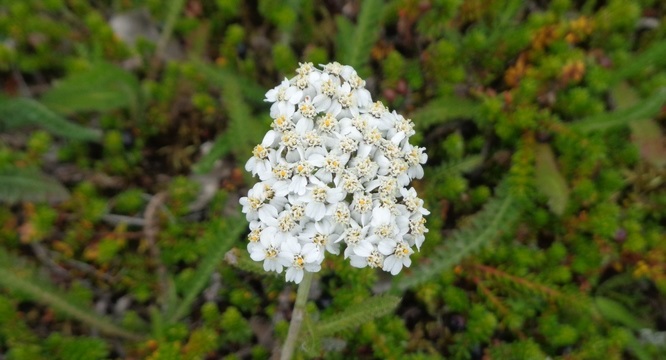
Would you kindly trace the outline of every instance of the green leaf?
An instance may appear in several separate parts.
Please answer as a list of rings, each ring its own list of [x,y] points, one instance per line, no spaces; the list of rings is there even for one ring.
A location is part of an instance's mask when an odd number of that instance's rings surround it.
[[[370,298],[359,304],[352,305],[341,313],[337,313],[330,319],[325,319],[316,324],[313,335],[319,337],[328,336],[346,330],[355,328],[376,318],[392,313],[401,301],[399,297],[388,295],[383,295]]]
[[[175,308],[167,309],[167,315],[165,316],[167,323],[172,324],[176,322],[186,315],[199,293],[204,289],[216,267],[223,262],[224,256],[248,224],[240,218],[231,218],[212,223],[204,236],[211,237],[211,247],[206,253],[192,277],[181,291],[184,295],[183,298]]]
[[[631,141],[640,150],[641,157],[658,168],[666,166],[666,143],[664,136],[658,123],[652,119],[642,119],[630,123],[629,126],[632,132]],[[636,104],[639,100],[638,96],[633,88],[625,82],[621,82],[611,90],[618,109],[624,109]]]
[[[633,76],[650,67],[656,67],[663,64],[666,64],[666,42],[662,41],[655,41],[655,44],[632,59],[628,60],[626,64],[619,68],[612,70],[609,74],[609,83],[612,85]]]
[[[232,149],[232,142],[231,138],[234,135],[228,131],[217,136],[209,152],[202,156],[202,157],[193,167],[193,171],[198,174],[202,174],[209,173],[214,167],[216,162],[229,153]]]
[[[460,263],[466,257],[472,254],[480,249],[505,231],[509,230],[519,218],[520,210],[512,196],[506,190],[502,183],[498,188],[496,197],[490,200],[480,212],[475,216],[470,226],[456,231],[447,241],[445,245],[434,251],[430,257],[429,262],[415,268],[412,273],[399,280],[395,285],[398,290],[402,291],[416,286],[425,282]]]
[[[4,250],[0,249],[0,286],[12,291],[20,293],[35,301],[49,306],[57,312],[81,321],[107,334],[133,340],[140,340],[143,336],[131,332],[120,327],[111,322],[108,318],[98,315],[93,311],[86,308],[70,300],[65,294],[58,290],[53,288],[51,284],[44,282],[43,276],[39,276],[26,269],[24,265],[11,266],[16,263],[15,258],[10,257]]]
[[[350,65],[359,71],[366,65],[370,57],[371,50],[377,40],[380,31],[384,5],[382,0],[366,0],[361,3],[361,8],[358,17],[357,24],[353,32],[353,36],[342,38],[338,37],[337,43],[344,42],[348,43],[344,48],[346,50],[341,58],[346,65]],[[338,20],[339,27],[345,21]]]
[[[441,124],[450,121],[463,118],[475,119],[479,114],[480,107],[478,103],[471,100],[454,97],[443,97],[432,100],[419,110],[410,115],[416,127],[420,129],[425,129],[432,125]]]
[[[205,173],[210,171],[217,160],[232,151],[241,157],[248,156],[253,146],[260,141],[263,135],[264,125],[251,115],[251,111],[243,96],[243,79],[233,75],[221,69],[217,69],[203,64],[200,68],[202,73],[222,89],[222,101],[229,117],[229,124],[225,132],[217,137],[211,151],[199,160],[194,167],[196,173]]]
[[[625,109],[622,109],[609,113],[600,114],[585,118],[570,125],[572,129],[575,129],[584,133],[592,131],[604,130],[615,126],[626,125],[634,121],[649,119],[657,115],[666,101],[666,88],[663,88],[650,97],[635,105]]]
[[[42,103],[60,113],[69,114],[81,111],[105,111],[129,107],[136,111],[139,107],[140,87],[138,80],[133,74],[117,66],[106,63],[97,63],[87,70],[74,73],[63,79],[56,82],[54,86],[41,97]]]
[[[71,139],[80,140],[95,141],[100,139],[101,135],[99,131],[87,128],[69,121],[35,100],[26,98],[4,98],[0,97],[0,130],[5,129],[12,129],[27,126],[39,126],[56,135]]]
[[[11,204],[23,201],[32,202],[56,202],[66,200],[70,195],[67,189],[56,180],[36,170],[16,168],[5,168],[0,171],[0,201],[6,202]]]
[[[636,330],[648,327],[644,322],[638,319],[632,314],[621,304],[609,298],[597,296],[594,300],[595,300],[596,307],[600,314],[608,321],[621,324],[631,329]]]
[[[569,198],[570,191],[564,178],[558,169],[553,152],[550,146],[546,144],[538,144],[536,148],[536,185],[539,191],[548,198],[548,205],[552,212],[558,215],[562,215],[566,208]]]
[[[428,177],[431,180],[430,183],[436,183],[448,177],[456,175],[460,173],[467,173],[479,167],[483,161],[483,156],[479,155],[472,155],[459,160],[455,160],[435,167],[432,169],[427,169],[430,173]]]

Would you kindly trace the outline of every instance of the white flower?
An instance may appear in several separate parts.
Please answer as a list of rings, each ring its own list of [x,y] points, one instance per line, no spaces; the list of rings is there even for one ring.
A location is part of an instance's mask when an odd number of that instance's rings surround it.
[[[384,261],[383,270],[389,272],[393,275],[397,275],[401,270],[403,266],[408,267],[411,265],[411,260],[409,257],[413,252],[408,243],[403,241],[397,242],[394,240],[384,240],[379,243],[378,248],[383,255],[387,255]]]
[[[304,275],[304,270],[310,272],[316,272],[320,270],[321,266],[318,260],[320,256],[319,251],[315,245],[310,243],[302,246],[297,240],[290,240],[283,243],[282,244],[280,256],[281,261],[287,269],[286,274],[286,280],[295,282],[297,284],[301,282]]]
[[[273,89],[269,90],[266,94],[265,101],[273,103],[270,110],[271,117],[276,117],[278,114],[293,113],[294,106],[299,103],[303,95],[303,91],[290,84],[289,80],[285,78],[280,85]]]
[[[325,215],[328,207],[335,204],[343,199],[345,194],[340,188],[330,188],[325,184],[318,181],[309,186],[308,190],[302,199],[307,203],[305,214],[316,221],[320,221]]]
[[[271,163],[274,162],[275,150],[269,148],[274,144],[276,133],[272,130],[267,132],[263,139],[261,144],[257,145],[253,150],[253,155],[247,162],[245,166],[246,170],[254,175],[258,175],[262,180],[268,175],[271,170]]]
[[[300,63],[296,75],[267,92],[265,100],[271,103],[271,128],[245,165],[246,170],[261,180],[239,201],[250,225],[247,248],[253,261],[262,261],[266,271],[280,272],[286,267],[286,281],[301,282],[305,271],[318,272],[327,254],[338,255],[344,247],[344,257],[355,267],[380,268],[395,275],[411,264],[412,246],[420,250],[427,233],[425,216],[429,214],[414,188],[409,188],[409,181],[423,177],[423,164],[428,160],[424,149],[409,143],[409,139],[415,132],[413,123],[378,101],[374,102],[362,79],[352,67],[333,62],[317,68],[311,63]]]
[[[315,244],[320,252],[320,261],[324,260],[324,252],[328,252],[336,255],[339,254],[339,244],[336,242],[340,234],[335,232],[336,227],[327,221],[309,223],[299,237],[300,240],[304,243],[311,243]]]
[[[282,243],[275,238],[263,237],[258,244],[258,246],[254,246],[250,251],[250,257],[255,261],[263,261],[263,266],[265,271],[274,271],[278,273],[282,272],[284,266],[288,265],[279,257]]]

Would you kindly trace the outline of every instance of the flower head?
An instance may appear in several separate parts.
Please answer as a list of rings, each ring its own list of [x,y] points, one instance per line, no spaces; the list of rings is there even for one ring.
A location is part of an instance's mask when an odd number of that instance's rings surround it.
[[[410,180],[423,177],[423,165],[427,159],[425,149],[409,144],[409,138],[415,133],[412,121],[389,109],[379,101],[374,102],[362,79],[352,67],[333,62],[318,68],[311,63],[300,63],[295,77],[283,80],[281,84],[267,92],[265,100],[271,103],[272,128],[255,148],[245,167],[247,171],[261,180],[239,201],[250,225],[247,248],[253,260],[262,262],[265,270],[281,273],[286,268],[286,280],[300,283],[305,272],[319,272],[325,256],[338,255],[344,247],[343,256],[355,267],[380,268],[395,275],[411,264],[410,255],[423,244],[427,231],[425,217],[429,214],[414,188],[409,187]]]

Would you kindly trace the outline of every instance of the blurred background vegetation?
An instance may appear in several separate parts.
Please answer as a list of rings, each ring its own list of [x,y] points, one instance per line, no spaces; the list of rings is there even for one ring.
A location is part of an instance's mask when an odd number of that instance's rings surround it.
[[[427,240],[411,267],[394,279],[369,269],[356,269],[330,256],[314,285],[300,358],[353,359],[666,359],[666,3],[658,0],[393,0],[343,1],[135,0],[0,0],[0,355],[7,359],[268,359],[286,335],[295,288],[258,270],[245,251],[246,222],[239,214],[238,200],[253,183],[242,167],[270,123],[263,93],[293,73],[299,62],[325,63],[333,60],[356,67],[375,97],[416,123],[416,142],[427,148],[429,158],[424,179],[414,184],[430,209]],[[362,311],[376,307],[384,299],[390,314],[368,321]],[[334,321],[343,312],[346,324]]]

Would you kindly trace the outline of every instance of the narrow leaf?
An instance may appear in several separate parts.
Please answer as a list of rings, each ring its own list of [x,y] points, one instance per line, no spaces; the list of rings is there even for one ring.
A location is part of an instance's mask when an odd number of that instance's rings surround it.
[[[480,155],[472,155],[462,159],[451,161],[427,170],[430,174],[426,177],[431,180],[431,183],[436,183],[448,177],[456,175],[460,173],[467,173],[479,167],[483,161],[483,157]]]
[[[69,121],[35,100],[26,98],[4,98],[0,97],[0,129],[10,129],[28,126],[39,126],[56,135],[77,140],[85,140],[94,141],[100,139],[100,132],[92,129],[89,129],[75,123]]]
[[[19,271],[14,271],[3,261],[0,265],[0,286],[1,286],[13,291],[19,292],[38,302],[49,306],[57,312],[79,320],[107,334],[133,340],[142,339],[141,335],[133,333],[115,325],[108,319],[69,301],[66,296],[44,284],[37,284],[33,280],[18,275]]]
[[[497,237],[504,231],[511,228],[518,219],[520,212],[514,199],[501,185],[496,197],[490,200],[482,210],[475,217],[470,226],[456,231],[443,246],[434,252],[430,258],[430,263],[425,263],[414,269],[412,273],[404,277],[395,284],[398,290],[403,291],[423,283],[460,263],[466,257],[477,251]]]
[[[213,150],[203,158],[195,166],[197,173],[204,173],[210,170],[215,161],[230,151],[245,156],[250,153],[253,146],[261,140],[264,126],[255,118],[251,115],[251,110],[243,96],[243,83],[244,79],[234,76],[223,70],[204,65],[201,69],[202,73],[215,80],[216,85],[220,87],[222,91],[221,99],[225,107],[229,122],[228,126],[224,134],[218,136],[215,142]]]
[[[600,114],[585,118],[570,125],[573,128],[585,133],[586,132],[602,130],[621,125],[626,125],[634,121],[653,118],[659,112],[666,101],[666,89],[661,89],[652,96],[637,104],[628,108],[619,110],[609,113]]]
[[[204,155],[193,167],[194,173],[201,174],[209,173],[213,168],[216,162],[229,153],[232,149],[230,137],[234,135],[228,131],[217,136],[209,152]]]
[[[605,297],[597,296],[595,300],[596,307],[602,316],[609,321],[618,323],[634,330],[639,330],[648,326],[638,319],[632,314],[621,304],[611,299]]]
[[[658,168],[666,165],[666,141],[659,125],[654,119],[640,119],[629,124],[632,133],[631,140],[640,151],[641,157]],[[631,86],[625,82],[621,82],[611,90],[618,109],[624,109],[636,104],[639,100],[635,90]]]
[[[186,315],[195,299],[205,287],[217,266],[223,262],[224,255],[231,247],[241,233],[246,227],[246,223],[238,218],[219,221],[219,225],[212,225],[208,230],[206,236],[213,238],[211,247],[201,261],[192,278],[181,292],[184,294],[183,298],[173,311],[167,314],[166,318],[167,322],[172,324],[176,322]]]
[[[370,52],[378,37],[381,27],[381,23],[383,15],[383,0],[368,0],[362,2],[360,11],[358,17],[358,21],[353,36],[354,37],[342,39],[342,41],[348,42],[346,56],[343,58],[346,65],[350,65],[358,70],[364,67],[367,63],[370,57]]]
[[[478,103],[471,100],[454,97],[442,97],[432,100],[423,107],[412,114],[411,117],[416,127],[420,129],[425,129],[430,126],[447,122],[453,120],[463,118],[475,119],[479,113],[479,107]]]
[[[136,77],[131,73],[117,66],[106,63],[99,63],[84,71],[74,73],[59,81],[48,91],[41,98],[42,103],[56,111],[62,113],[69,114],[81,111],[105,111],[130,107],[135,110],[138,108],[140,86]]]
[[[66,200],[69,196],[68,190],[56,180],[36,170],[15,168],[0,170],[0,201],[12,204],[23,201],[32,202],[57,202]]]
[[[357,305],[352,305],[344,311],[335,315],[332,319],[327,319],[319,322],[315,327],[313,334],[318,337],[328,336],[339,332],[357,327],[374,319],[388,314],[394,311],[402,299],[395,296],[387,295],[373,297]]]
[[[611,85],[615,84],[630,77],[631,77],[652,66],[656,67],[662,64],[666,64],[666,42],[662,41],[656,41],[653,46],[644,51],[632,59],[628,60],[626,64],[621,67],[614,69],[609,74],[610,79],[608,80]]]
[[[558,215],[562,215],[566,208],[569,198],[569,190],[566,181],[558,169],[553,152],[550,146],[546,144],[539,144],[536,148],[536,184],[539,191],[548,198],[548,205],[552,212]]]

